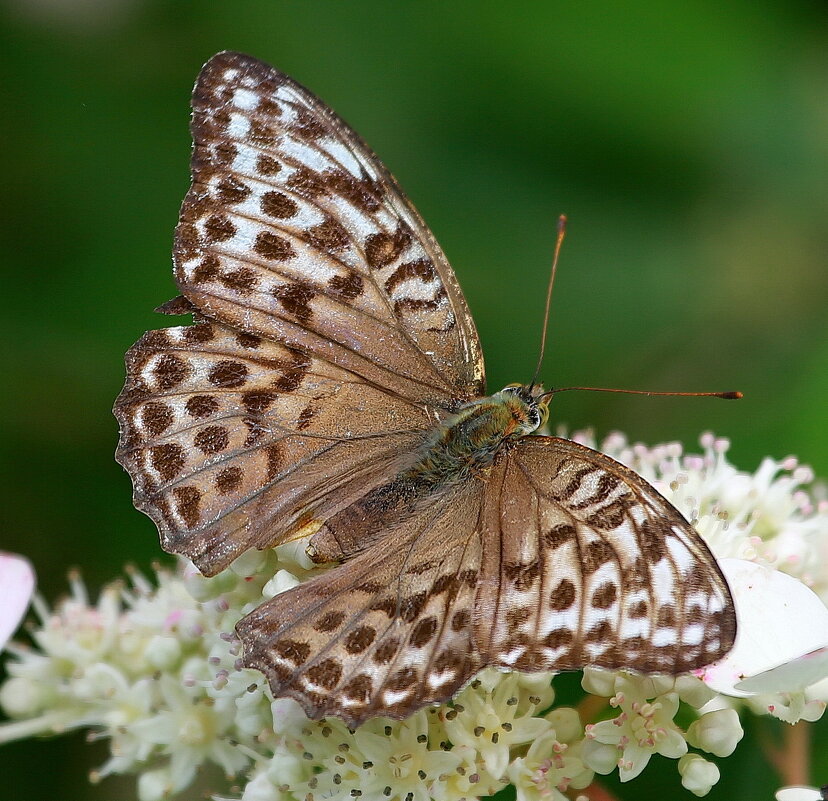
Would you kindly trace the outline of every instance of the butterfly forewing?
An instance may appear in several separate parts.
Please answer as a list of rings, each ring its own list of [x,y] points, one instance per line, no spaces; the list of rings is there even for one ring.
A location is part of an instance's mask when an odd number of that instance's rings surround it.
[[[729,589],[710,551],[680,513],[638,475],[608,457],[567,440],[527,436],[496,460],[486,501],[483,532],[484,561],[479,603],[481,649],[492,664],[524,670],[575,669],[590,665],[655,672],[677,673],[710,664],[731,650],[736,626]]]
[[[438,402],[474,397],[483,391],[482,358],[474,325],[447,261],[420,218],[376,157],[349,127],[310,92],[270,66],[238,53],[221,53],[202,69],[193,94],[193,183],[183,206],[174,252],[177,281],[182,292],[206,314],[235,327],[317,354],[407,397]]]

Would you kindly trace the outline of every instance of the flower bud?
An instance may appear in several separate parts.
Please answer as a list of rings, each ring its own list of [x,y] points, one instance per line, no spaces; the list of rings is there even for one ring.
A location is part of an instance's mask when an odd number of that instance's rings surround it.
[[[687,754],[678,761],[678,769],[681,776],[681,783],[686,789],[695,795],[700,797],[706,795],[719,780],[720,774],[718,767],[697,754]]]
[[[556,737],[560,742],[569,743],[575,742],[583,736],[583,729],[578,712],[574,708],[568,707],[562,707],[551,710],[545,717],[552,725],[556,733]]]
[[[691,724],[687,731],[687,740],[692,745],[720,757],[726,757],[733,753],[738,743],[744,735],[737,712],[732,709],[720,709],[705,714]]]
[[[618,673],[614,671],[598,668],[586,667],[583,672],[582,685],[584,690],[593,695],[609,698],[615,694],[615,684]]]
[[[300,583],[298,578],[286,570],[279,570],[271,580],[266,583],[262,591],[262,595],[267,598],[271,598],[278,594],[294,587]]]
[[[162,769],[147,771],[140,774],[137,784],[137,793],[139,801],[161,801],[172,794],[172,785],[168,769]]]
[[[160,670],[170,670],[177,664],[181,656],[181,646],[179,641],[176,637],[160,635],[154,635],[150,640],[147,646],[145,655],[148,663],[153,667]]]

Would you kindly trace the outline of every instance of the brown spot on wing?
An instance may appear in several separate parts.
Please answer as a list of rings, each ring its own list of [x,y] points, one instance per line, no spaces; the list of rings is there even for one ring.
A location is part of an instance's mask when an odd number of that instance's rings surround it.
[[[648,518],[638,528],[639,541],[643,557],[651,564],[655,564],[665,557],[667,552],[664,533],[658,525]]]
[[[540,573],[540,561],[536,559],[528,563],[505,563],[502,570],[507,578],[514,583],[515,589],[521,592],[525,592],[531,588],[537,579]]]
[[[572,524],[557,524],[543,535],[544,544],[553,549],[569,543],[575,539],[576,533],[576,529]]]
[[[592,606],[596,608],[605,609],[609,608],[615,601],[617,597],[617,586],[611,582],[606,582],[595,591],[592,597]]]
[[[414,648],[421,648],[431,641],[437,630],[437,620],[435,616],[430,616],[417,622],[412,631],[409,642]]]
[[[173,412],[167,404],[159,402],[150,402],[145,405],[141,411],[141,417],[143,424],[151,436],[156,436],[162,433],[171,426],[174,420]]]
[[[388,664],[395,656],[399,649],[399,641],[393,638],[387,638],[378,646],[373,655],[374,662],[381,665]]]
[[[248,349],[256,349],[261,346],[262,339],[258,336],[245,332],[240,331],[235,333],[236,340],[241,347]]]
[[[216,425],[206,427],[197,433],[194,438],[194,444],[204,455],[209,455],[218,453],[226,449],[229,443],[229,437],[226,428]]]
[[[315,296],[315,292],[308,286],[300,283],[286,284],[275,287],[272,292],[273,296],[279,301],[284,310],[303,322],[309,322],[313,315],[313,310],[309,304]]]
[[[373,685],[371,677],[365,674],[361,674],[352,679],[342,687],[342,693],[348,698],[355,701],[368,702]]]
[[[586,545],[582,557],[583,569],[586,574],[591,574],[602,565],[614,559],[615,553],[611,545],[603,540],[593,540]]]
[[[213,326],[207,322],[200,322],[184,329],[183,333],[186,341],[191,344],[201,344],[212,341],[216,335]]]
[[[271,407],[278,397],[276,393],[262,390],[252,390],[242,394],[242,401],[247,412],[251,414],[263,414]]]
[[[172,354],[162,354],[155,363],[152,371],[160,390],[165,391],[173,388],[182,382],[189,375],[189,366],[180,358]]]
[[[209,243],[222,242],[231,239],[236,233],[236,227],[229,218],[225,215],[216,214],[208,218],[204,225],[205,240]]]
[[[193,283],[203,283],[212,281],[216,279],[220,273],[220,263],[217,257],[211,254],[206,254],[201,260],[194,270],[192,276]]]
[[[222,204],[233,205],[240,203],[247,198],[251,191],[245,184],[238,179],[232,176],[226,176],[219,184],[217,188],[217,197]]]
[[[243,294],[250,292],[256,287],[258,280],[256,273],[250,268],[246,267],[242,267],[220,275],[220,282],[227,288]]]
[[[376,630],[370,626],[364,625],[350,632],[345,639],[345,649],[351,654],[355,654],[362,653],[372,644],[376,637]]]
[[[554,590],[550,593],[550,607],[556,611],[562,611],[571,607],[575,600],[576,596],[576,591],[575,586],[569,579],[562,579]]]
[[[321,223],[307,229],[306,235],[311,245],[321,250],[333,253],[339,252],[347,246],[349,242],[349,237],[342,225],[332,218],[329,218]]]
[[[314,683],[328,690],[334,689],[342,676],[342,666],[334,660],[329,658],[323,660],[319,663],[308,668],[307,673],[308,678]]]
[[[228,494],[237,490],[241,485],[243,478],[243,471],[241,467],[237,466],[230,466],[222,470],[217,474],[215,482],[217,491],[221,494]]]
[[[255,252],[267,259],[280,262],[293,258],[296,254],[289,240],[270,231],[260,231],[257,235],[253,247]]]
[[[266,450],[267,468],[267,481],[271,481],[276,478],[284,467],[284,457],[280,443],[275,443],[268,446]]]
[[[188,399],[185,405],[186,410],[189,415],[196,418],[204,418],[212,415],[218,410],[219,405],[214,397],[207,395],[194,395]]]
[[[311,651],[309,643],[286,639],[277,642],[273,647],[274,651],[283,658],[292,662],[298,666],[307,660]]]
[[[200,518],[200,511],[199,506],[202,495],[198,488],[194,486],[182,486],[173,488],[176,509],[188,527],[192,527],[196,525]]]
[[[321,633],[328,633],[338,628],[344,620],[346,616],[345,612],[334,610],[326,613],[314,623],[313,629]]]
[[[264,194],[261,201],[261,208],[264,213],[271,217],[279,219],[287,219],[295,215],[298,211],[298,205],[292,198],[281,192],[275,191],[271,191]]]
[[[213,385],[223,388],[234,388],[239,387],[245,384],[248,376],[248,368],[242,363],[230,360],[222,360],[212,367],[208,375],[208,379]]]
[[[346,300],[351,300],[361,295],[364,290],[364,279],[357,273],[354,270],[346,275],[336,275],[331,278],[328,285],[333,292],[338,296]]]
[[[185,463],[185,457],[183,448],[178,443],[169,443],[157,446],[150,449],[150,459],[153,467],[159,474],[163,480],[168,481],[172,480],[181,470]]]
[[[263,175],[268,176],[276,175],[282,168],[281,164],[274,158],[268,155],[261,154],[257,158],[256,167],[257,171]]]
[[[405,281],[411,278],[416,278],[426,283],[432,282],[436,277],[436,273],[433,263],[428,259],[419,259],[414,261],[403,263],[385,280],[385,288],[391,294],[395,288]]]

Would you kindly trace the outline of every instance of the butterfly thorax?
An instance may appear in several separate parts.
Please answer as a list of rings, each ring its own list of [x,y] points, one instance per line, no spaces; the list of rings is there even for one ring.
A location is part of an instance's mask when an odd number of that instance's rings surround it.
[[[528,387],[510,386],[493,395],[472,401],[435,429],[422,448],[420,459],[407,473],[413,477],[421,477],[429,483],[440,485],[463,481],[474,475],[478,474],[491,464],[495,455],[505,442],[530,434],[540,427],[544,414],[543,404],[539,404]]]

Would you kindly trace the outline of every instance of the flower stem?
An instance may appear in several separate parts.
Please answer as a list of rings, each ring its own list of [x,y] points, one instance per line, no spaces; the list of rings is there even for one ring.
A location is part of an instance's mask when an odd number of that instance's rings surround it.
[[[808,785],[810,780],[810,747],[811,731],[810,724],[806,721],[800,721],[793,725],[786,725],[783,732],[781,745],[775,745],[767,735],[760,737],[760,744],[768,759],[774,767],[779,775],[783,785]]]

